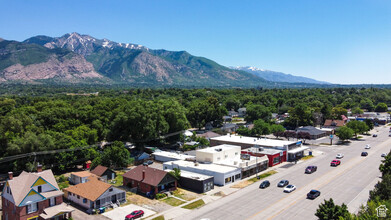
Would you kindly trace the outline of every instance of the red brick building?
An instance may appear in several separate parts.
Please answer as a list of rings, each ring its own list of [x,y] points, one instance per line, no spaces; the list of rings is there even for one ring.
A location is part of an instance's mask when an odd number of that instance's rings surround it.
[[[53,219],[67,219],[71,217],[71,212],[75,210],[63,203],[63,192],[59,188],[51,170],[42,171],[41,167],[38,168],[36,173],[30,173],[23,171],[19,176],[14,178],[12,172],[9,172],[9,178],[6,183],[2,193],[2,205],[3,209],[2,216],[2,220],[30,220]]]
[[[271,167],[287,161],[286,151],[277,149],[267,148],[257,148],[253,147],[253,148],[242,149],[241,154],[248,154],[252,156],[262,157],[263,156],[267,156],[269,160],[269,162],[268,166]]]
[[[140,165],[135,168],[129,171],[123,175],[123,185],[132,188],[137,188],[138,191],[144,193],[150,193],[154,194],[158,193],[162,191],[167,191],[176,190],[177,184],[177,180],[171,175],[168,172],[161,170],[142,165]]]

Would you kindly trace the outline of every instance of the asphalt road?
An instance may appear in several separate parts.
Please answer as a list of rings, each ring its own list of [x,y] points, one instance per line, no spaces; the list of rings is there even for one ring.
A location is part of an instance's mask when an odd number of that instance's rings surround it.
[[[253,184],[228,196],[218,200],[192,212],[176,219],[206,219],[215,220],[222,219],[226,220],[233,219],[290,219],[294,220],[309,219],[317,219],[314,214],[320,203],[327,199],[332,198],[336,204],[346,203],[350,211],[356,212],[361,204],[364,204],[368,198],[368,191],[373,188],[380,175],[378,168],[382,159],[380,155],[389,152],[391,148],[391,137],[388,137],[389,127],[380,127],[375,129],[372,133],[377,133],[378,137],[365,136],[364,140],[353,141],[347,146],[317,147],[312,147],[325,153],[305,162],[296,164],[288,168],[279,168],[278,173],[268,178],[272,185],[265,189],[258,189],[259,184]],[[287,179],[292,184],[296,185],[297,189],[291,193],[284,193],[282,188],[276,186],[281,179]],[[346,156],[341,159],[341,164],[337,167],[330,167],[330,161],[334,159],[337,153],[342,153]],[[310,200],[306,199],[306,195],[312,188],[321,191],[321,195],[314,200]],[[315,165],[319,167],[316,172],[312,174],[304,174],[305,167],[309,165]],[[361,157],[361,151],[367,151],[369,155],[366,157]],[[366,144],[370,144],[371,148],[368,150],[364,149]]]

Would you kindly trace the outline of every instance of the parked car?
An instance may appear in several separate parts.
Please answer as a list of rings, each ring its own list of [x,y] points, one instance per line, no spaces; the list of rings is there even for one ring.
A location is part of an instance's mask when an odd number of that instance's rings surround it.
[[[289,181],[287,180],[281,180],[278,184],[277,186],[279,187],[283,187],[288,185],[289,183]]]
[[[340,159],[344,157],[344,154],[340,153],[339,152],[336,156],[337,159]]]
[[[317,166],[309,166],[305,169],[305,173],[311,174],[312,173],[316,171],[317,171]]]
[[[377,137],[377,134],[373,134],[373,137]]]
[[[387,155],[388,154],[385,153],[381,154],[381,157],[386,157]]]
[[[314,199],[318,197],[319,195],[320,197],[320,191],[316,190],[312,190],[307,194],[307,198],[310,199]]]
[[[153,164],[153,161],[149,160],[147,161],[146,161],[142,164],[145,165],[149,165]]]
[[[140,218],[144,215],[144,211],[142,210],[136,210],[126,216],[125,219],[126,220],[132,220],[136,218]]]
[[[390,132],[389,137],[391,137],[391,133]]]
[[[295,190],[296,188],[297,187],[293,185],[289,185],[284,188],[284,192],[288,192],[289,193]]]
[[[368,152],[363,152],[362,151],[361,156],[368,156]]]
[[[366,149],[370,149],[371,148],[369,144],[367,144],[365,148]]]
[[[337,166],[341,164],[341,161],[339,160],[332,160],[330,164],[330,166]]]
[[[270,182],[267,180],[264,181],[260,184],[259,188],[266,188],[270,186]]]

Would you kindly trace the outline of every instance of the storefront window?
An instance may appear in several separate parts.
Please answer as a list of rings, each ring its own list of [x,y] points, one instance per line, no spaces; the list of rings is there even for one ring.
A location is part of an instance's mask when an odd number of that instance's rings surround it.
[[[280,161],[280,157],[277,157],[273,158],[273,165],[279,163]]]
[[[225,183],[227,183],[231,182],[231,177],[229,177],[225,179]]]

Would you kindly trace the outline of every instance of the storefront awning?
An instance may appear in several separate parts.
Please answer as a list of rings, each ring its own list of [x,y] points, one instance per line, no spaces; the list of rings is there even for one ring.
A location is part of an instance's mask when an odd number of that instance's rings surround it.
[[[67,213],[72,212],[75,210],[69,206],[68,207],[65,203],[61,203],[63,204],[53,206],[45,209],[42,211],[44,211],[41,215],[40,213],[40,217],[44,219],[48,219],[53,218],[53,217],[62,215]]]
[[[299,152],[303,151],[307,149],[309,149],[309,147],[301,146],[302,147],[295,148],[291,150],[288,150],[288,154],[295,154]]]

